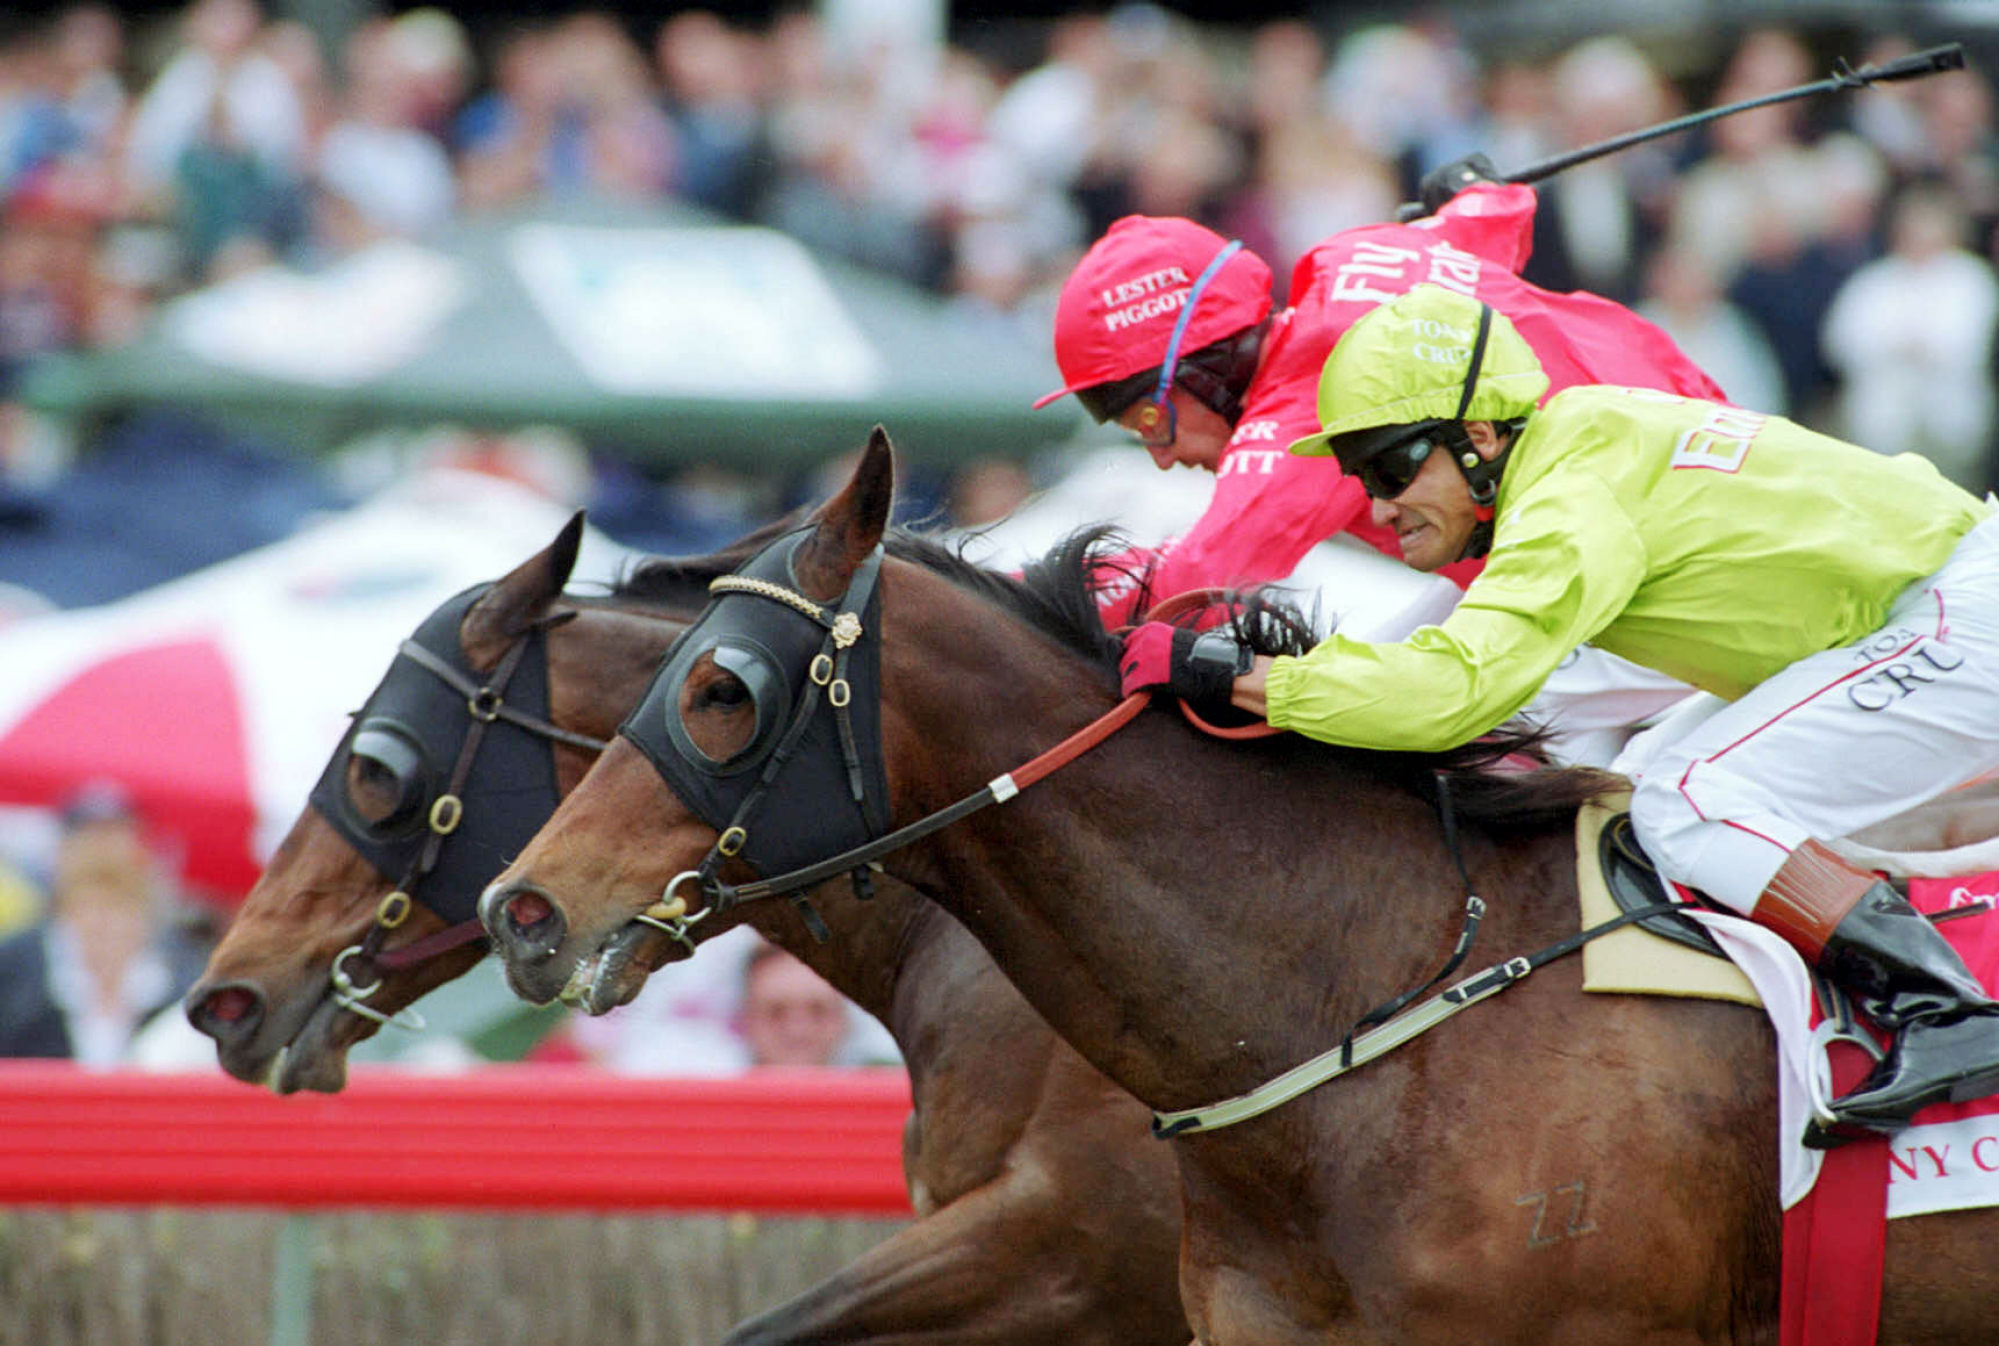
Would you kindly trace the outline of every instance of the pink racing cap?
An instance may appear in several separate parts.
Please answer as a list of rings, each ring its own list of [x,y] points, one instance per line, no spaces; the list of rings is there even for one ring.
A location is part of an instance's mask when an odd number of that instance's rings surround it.
[[[1220,235],[1187,219],[1131,215],[1121,218],[1088,250],[1063,287],[1056,312],[1054,341],[1056,361],[1065,383],[1032,404],[1036,410],[1078,390],[1120,380],[1164,363],[1170,337],[1198,277],[1228,244]],[[1204,286],[1181,342],[1180,354],[1193,352],[1261,321],[1271,309],[1271,275],[1267,264],[1247,250],[1238,250]]]

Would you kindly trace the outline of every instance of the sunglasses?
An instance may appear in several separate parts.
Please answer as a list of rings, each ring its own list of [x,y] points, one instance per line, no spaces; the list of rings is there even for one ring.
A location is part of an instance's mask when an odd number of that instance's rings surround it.
[[[1427,459],[1438,445],[1426,432],[1396,443],[1367,459],[1359,468],[1357,474],[1365,492],[1371,499],[1394,500],[1410,487]]]

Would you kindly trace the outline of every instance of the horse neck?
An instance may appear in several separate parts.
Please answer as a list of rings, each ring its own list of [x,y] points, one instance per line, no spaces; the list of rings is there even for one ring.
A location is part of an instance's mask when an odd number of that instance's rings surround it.
[[[1464,891],[1428,804],[1357,770],[1351,757],[1294,739],[1238,746],[1199,735],[1164,710],[1149,710],[1117,736],[1003,806],[986,809],[889,859],[889,867],[966,924],[1031,1004],[1096,1067],[1155,1108],[1194,1106],[1241,1091],[1334,1044],[1363,1011],[1425,979],[1451,948]],[[1112,704],[1104,673],[1073,658],[1025,658],[979,623],[935,624],[949,639],[897,659],[893,674],[900,760],[890,760],[901,822],[943,806],[1048,747]]]
[[[932,925],[924,901],[906,885],[891,879],[874,883],[874,896],[863,901],[853,893],[850,881],[843,876],[819,886],[805,895],[828,929],[829,938],[823,943],[814,938],[802,913],[787,899],[760,899],[748,910],[743,918],[772,943],[782,947],[813,968],[829,984],[895,1032],[895,1008],[906,959],[930,937],[927,928]]]

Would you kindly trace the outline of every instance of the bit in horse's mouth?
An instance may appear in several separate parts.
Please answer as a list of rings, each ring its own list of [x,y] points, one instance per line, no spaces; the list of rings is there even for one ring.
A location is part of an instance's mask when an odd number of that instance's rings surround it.
[[[646,969],[637,956],[647,946],[649,933],[646,928],[634,922],[614,933],[593,953],[581,960],[559,994],[559,1000],[593,1015],[604,1014],[634,999],[644,983]]]

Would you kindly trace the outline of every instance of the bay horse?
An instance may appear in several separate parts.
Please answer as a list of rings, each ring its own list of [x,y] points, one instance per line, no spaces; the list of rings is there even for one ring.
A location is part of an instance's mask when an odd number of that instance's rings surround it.
[[[1330,1341],[1551,1344],[1776,1342],[1781,1248],[1774,1038],[1759,1011],[1727,1002],[1582,994],[1579,958],[1560,959],[1394,1051],[1246,1122],[1174,1138],[1183,1195],[1182,1298],[1202,1344],[1292,1346]],[[1435,757],[1340,750],[1289,735],[1225,743],[1156,708],[1000,806],[967,811],[877,860],[966,925],[1047,1021],[1091,1063],[1158,1112],[1184,1112],[1240,1095],[1337,1044],[1370,1009],[1427,981],[1450,952],[1473,888],[1487,903],[1475,967],[1543,950],[1577,931],[1573,815],[1604,781],[1583,772],[1491,773],[1465,752]],[[848,483],[811,525],[714,598],[702,619],[754,640],[793,610],[860,615],[858,649],[873,642],[877,680],[849,688],[852,706],[879,701],[878,753],[890,827],[909,828],[1000,784],[1015,770],[1118,704],[1117,643],[1096,624],[1086,562],[1017,582],[979,573],[891,535],[881,556],[893,479],[891,448],[878,429]],[[621,736],[483,898],[480,909],[513,985],[525,998],[615,1003],[637,971],[618,951],[678,901],[697,912],[757,894],[739,858],[713,866],[721,824],[668,786],[649,716],[672,722],[701,755],[727,761],[755,739],[761,678],[739,661],[672,656]],[[1879,1341],[1886,1346],[1990,1343],[1995,1279],[1983,1249],[1999,1219],[1982,1209],[1891,1222]],[[850,806],[832,793],[756,814],[747,830],[790,839]],[[1440,778],[1454,796],[1459,842],[1447,845],[1436,804]]]
[[[888,1026],[907,1062],[915,1105],[905,1131],[904,1162],[917,1220],[823,1283],[739,1326],[727,1340],[735,1346],[884,1339],[913,1343],[1112,1343],[1183,1346],[1189,1335],[1177,1294],[1178,1207],[1171,1155],[1148,1136],[1145,1109],[1078,1058],[1037,1018],[962,927],[893,879],[863,908],[844,880],[812,895],[833,937],[820,945],[789,907],[748,908],[699,932],[702,938],[747,919]],[[300,813],[184,1003],[191,1022],[214,1040],[224,1070],[283,1092],[341,1089],[348,1049],[436,986],[466,972],[484,953],[483,939],[406,961],[393,955],[440,942],[524,837],[477,836],[492,814],[479,802],[509,788],[485,753],[473,757],[463,819],[445,848],[467,846],[478,859],[455,870],[442,864],[411,887],[417,899],[371,968],[340,956],[363,942],[401,873],[382,871],[312,803]],[[563,593],[583,531],[580,515],[549,546],[469,602],[440,608],[433,649],[484,680],[523,638],[541,632],[547,724],[569,738],[543,738],[554,759],[554,792],[537,806],[539,822],[577,781],[646,685],[661,657],[705,596],[705,582],[744,558],[729,552],[694,567],[653,561],[601,597]],[[370,810],[396,765],[361,743],[338,778]],[[449,758],[471,720],[463,697],[432,706],[430,732]],[[335,987],[335,966],[372,993],[357,1002]],[[391,711],[375,695],[356,729]],[[657,958],[688,956],[690,949],[661,940]]]

